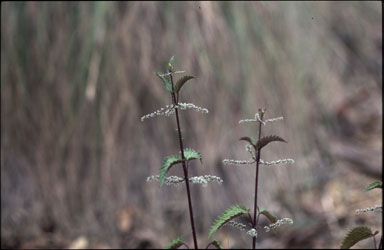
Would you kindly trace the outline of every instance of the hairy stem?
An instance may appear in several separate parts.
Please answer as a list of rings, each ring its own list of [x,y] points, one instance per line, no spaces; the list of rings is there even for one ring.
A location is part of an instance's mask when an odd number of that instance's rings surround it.
[[[194,222],[194,218],[193,214],[192,203],[189,184],[188,177],[188,171],[185,162],[184,149],[183,145],[179,119],[178,108],[175,108],[175,113],[176,117],[178,134],[180,147],[181,155],[183,161],[182,163],[184,174],[187,192],[189,209],[193,238],[195,249],[198,249],[197,241],[196,236]],[[172,95],[173,104],[176,105],[178,104],[178,101],[174,92]],[[172,85],[172,89],[174,89],[174,86],[172,74],[170,74],[171,81]]]
[[[255,187],[255,193],[254,206],[254,210],[253,225],[256,230],[258,220],[257,219],[257,202],[258,184],[259,165],[260,159],[261,150],[260,148],[257,152],[256,167]],[[260,121],[259,123],[259,129],[258,140],[260,140],[261,136],[261,127],[262,123]],[[256,249],[256,237],[253,237],[252,249]],[[260,112],[260,118],[262,121],[263,117],[263,112]]]

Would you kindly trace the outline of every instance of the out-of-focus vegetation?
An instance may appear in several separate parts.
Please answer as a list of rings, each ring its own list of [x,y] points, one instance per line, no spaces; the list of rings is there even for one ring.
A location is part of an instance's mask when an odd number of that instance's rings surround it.
[[[258,108],[266,108],[272,117],[284,116],[284,122],[265,126],[265,134],[272,132],[280,135],[289,142],[289,147],[274,144],[262,157],[268,161],[279,158],[295,158],[295,164],[261,169],[260,206],[280,216],[294,218],[293,227],[282,227],[275,233],[259,233],[258,246],[266,248],[337,248],[348,228],[358,225],[366,225],[380,230],[381,214],[354,215],[354,210],[382,203],[380,189],[361,195],[366,184],[382,177],[382,21],[381,2],[76,2],[2,2],[1,17],[1,247],[91,247],[144,248],[163,247],[182,234],[187,242],[192,240],[184,188],[159,187],[154,183],[145,183],[146,177],[159,171],[163,157],[178,152],[174,119],[162,117],[141,123],[140,117],[172,102],[153,72],[164,71],[167,60],[174,54],[176,70],[185,70],[197,78],[181,91],[183,100],[208,108],[210,112],[207,117],[188,111],[182,113],[185,145],[202,151],[204,167],[197,172],[191,165],[192,174],[216,174],[224,179],[223,185],[213,184],[205,188],[193,186],[192,191],[199,245],[207,244],[209,227],[218,214],[231,204],[236,203],[251,207],[254,173],[250,168],[235,169],[221,164],[224,158],[243,158],[248,156],[235,141],[242,136],[256,133],[256,127],[249,124],[238,124],[238,120],[252,117]],[[249,247],[251,239],[245,235],[241,237],[229,227],[216,236],[225,248]],[[372,241],[362,241],[360,247],[371,247]],[[172,174],[182,173],[175,169]]]

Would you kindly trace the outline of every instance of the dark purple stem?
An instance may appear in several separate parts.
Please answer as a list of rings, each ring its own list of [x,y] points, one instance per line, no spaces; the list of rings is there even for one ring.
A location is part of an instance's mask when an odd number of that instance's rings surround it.
[[[193,214],[191,197],[189,183],[188,175],[188,171],[185,162],[184,150],[183,145],[181,132],[180,127],[180,123],[179,119],[178,108],[175,108],[176,119],[177,123],[177,127],[179,140],[180,148],[182,159],[182,163],[184,174],[187,192],[189,209],[193,238],[195,249],[198,249],[197,241],[196,236],[194,222],[194,218]],[[175,93],[172,93],[172,96],[173,104],[176,105],[178,104]],[[173,78],[171,73],[170,75],[172,86],[172,90],[174,89]]]
[[[256,230],[257,224],[257,207],[257,200],[258,186],[258,182],[259,166],[261,149],[260,148],[257,152],[256,167],[255,187],[255,189],[254,209],[253,226]],[[258,140],[260,140],[261,136],[261,126],[262,124],[259,120],[259,129]],[[253,240],[252,249],[256,249],[256,237],[253,237]],[[263,117],[263,112],[259,112],[260,118],[262,121]]]

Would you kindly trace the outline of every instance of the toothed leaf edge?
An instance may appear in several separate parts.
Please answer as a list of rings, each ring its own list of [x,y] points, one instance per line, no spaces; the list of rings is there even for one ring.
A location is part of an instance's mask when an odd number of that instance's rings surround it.
[[[349,249],[353,246],[358,242],[362,240],[366,239],[373,236],[371,229],[365,226],[358,226],[360,227],[356,227],[350,230],[345,237],[340,247],[342,249]]]
[[[174,165],[180,163],[184,162],[183,161],[180,155],[172,155],[164,158],[162,166],[160,170],[159,178],[160,182],[160,186],[162,186],[166,178],[166,175],[170,168]],[[198,159],[202,162],[202,158],[201,154],[190,148],[185,148],[184,151],[184,156],[187,162],[188,161]]]
[[[164,158],[162,166],[160,170],[159,178],[160,182],[160,186],[162,186],[166,178],[166,175],[169,169],[172,165],[177,164],[182,162],[181,156],[177,155],[172,155]]]
[[[259,150],[271,142],[276,141],[287,142],[284,139],[276,135],[270,135],[268,136],[262,137],[256,144],[255,146],[256,150]]]
[[[215,249],[224,249],[222,245],[219,243],[220,242],[215,239],[213,239],[212,243],[211,241],[212,245],[213,245],[217,248]]]
[[[179,237],[175,240],[170,243],[165,249],[177,249],[184,244],[184,238],[185,237],[181,236]]]
[[[210,237],[219,229],[228,222],[233,219],[239,216],[246,214],[248,214],[249,210],[245,207],[240,205],[234,205],[223,212],[223,214],[218,217],[214,222],[211,228],[209,233],[209,237]]]
[[[364,192],[370,191],[371,190],[375,188],[382,188],[382,181],[377,180],[377,181],[374,182],[367,186],[364,190]]]

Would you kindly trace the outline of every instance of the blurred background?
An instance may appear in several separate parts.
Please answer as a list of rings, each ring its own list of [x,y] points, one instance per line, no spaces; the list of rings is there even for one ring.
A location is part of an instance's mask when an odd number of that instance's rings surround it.
[[[183,87],[180,98],[182,102],[192,103],[210,110],[207,115],[192,111],[182,111],[181,123],[185,145],[202,153],[203,163],[193,162],[189,168],[192,175],[217,175],[224,180],[224,184],[192,185],[192,197],[200,248],[207,246],[209,228],[218,215],[233,204],[242,204],[253,209],[254,166],[224,166],[222,159],[250,159],[241,136],[257,136],[257,126],[252,123],[238,124],[239,120],[253,118],[258,108],[267,108],[265,119],[282,116],[285,120],[267,124],[263,129],[263,135],[277,134],[289,143],[272,143],[262,151],[262,159],[269,161],[286,158],[294,158],[295,164],[260,167],[259,205],[280,218],[293,218],[295,224],[282,226],[274,232],[259,232],[258,248],[338,248],[346,232],[354,226],[366,225],[382,232],[382,213],[355,214],[356,209],[382,204],[380,188],[363,194],[364,188],[382,175],[382,3],[370,2],[49,2],[2,2],[1,7],[1,246],[5,248],[111,248],[162,248],[181,234],[193,248],[185,185],[160,187],[158,182],[146,183],[146,177],[158,174],[164,157],[179,152],[175,118],[161,116],[140,122],[140,117],[171,103],[171,98],[153,72],[166,70],[166,62],[174,55],[176,68],[196,77]],[[215,235],[225,248],[250,248],[253,240],[244,233],[228,226]],[[356,247],[373,247],[373,240],[361,241]],[[168,175],[182,175],[180,168],[173,168]],[[268,221],[263,218],[260,225],[267,225]]]

